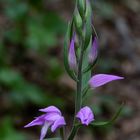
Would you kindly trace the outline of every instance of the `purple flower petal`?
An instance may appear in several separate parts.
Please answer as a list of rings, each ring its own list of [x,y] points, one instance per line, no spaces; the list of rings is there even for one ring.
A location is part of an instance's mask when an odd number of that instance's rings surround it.
[[[76,70],[77,66],[77,64],[75,52],[74,40],[75,36],[74,36],[71,41],[68,55],[68,59],[69,65],[72,70]]]
[[[66,125],[66,123],[64,119],[64,117],[59,117],[61,118],[57,119],[51,127],[51,131],[53,132],[59,127],[60,127],[64,125]]]
[[[47,133],[49,126],[50,128],[51,123],[45,122],[41,130],[41,133],[40,140],[43,140]]]
[[[59,109],[54,106],[50,106],[48,107],[43,109],[39,109],[39,111],[49,113],[57,113],[61,115],[61,113]]]
[[[47,115],[42,115],[38,117],[34,120],[25,126],[24,125],[25,128],[30,127],[37,125],[43,125],[45,121],[45,116]]]
[[[60,118],[61,118],[61,115],[55,113],[51,113],[45,116],[45,120],[49,122],[54,122]]]
[[[87,106],[85,107],[84,107],[81,109],[80,110],[77,114],[76,117],[80,119],[82,124],[86,125],[90,125],[88,124],[90,123],[94,120],[94,116],[92,110]]]
[[[53,132],[57,129],[55,128],[61,127],[61,126],[66,124],[64,118],[61,113],[61,111],[57,108],[53,106],[52,106],[42,109],[39,110],[46,113],[45,114],[38,117],[30,123],[25,126],[25,127],[29,127],[37,125],[41,125],[43,126],[41,132],[40,140],[43,140],[46,134],[49,127],[51,126],[52,133]]]
[[[98,45],[97,38],[95,37],[91,48],[88,56],[89,62],[90,64],[94,64],[92,63],[96,60],[98,53]]]
[[[112,81],[116,80],[125,79],[123,77],[115,76],[115,75],[101,74],[96,74],[98,75],[94,75],[89,81],[89,84],[91,88],[94,88],[99,87]]]

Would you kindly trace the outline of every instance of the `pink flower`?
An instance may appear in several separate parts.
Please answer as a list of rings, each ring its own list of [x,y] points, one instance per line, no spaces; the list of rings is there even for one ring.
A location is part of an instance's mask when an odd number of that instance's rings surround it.
[[[81,108],[79,112],[77,113],[76,117],[80,119],[81,123],[85,125],[89,125],[89,122],[90,124],[93,120],[94,122],[94,116],[92,110],[87,106],[82,108]]]
[[[42,109],[38,110],[45,113],[45,114],[38,117],[31,122],[25,126],[25,128],[30,127],[37,125],[41,125],[42,126],[40,140],[43,140],[45,136],[47,133],[49,127],[51,127],[51,131],[53,132],[58,128],[64,125],[66,125],[66,123],[64,117],[62,115],[60,110],[54,106],[52,106]]]

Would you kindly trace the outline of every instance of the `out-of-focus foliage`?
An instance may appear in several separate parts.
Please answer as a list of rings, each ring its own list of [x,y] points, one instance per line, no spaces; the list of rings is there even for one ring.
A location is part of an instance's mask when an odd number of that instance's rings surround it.
[[[46,10],[43,6],[43,1],[38,2],[36,1],[30,1],[8,0],[4,0],[1,2],[3,9],[3,13],[7,21],[8,26],[2,34],[2,38],[0,46],[0,63],[1,61],[0,68],[1,66],[0,73],[0,81],[1,85],[8,89],[9,95],[10,96],[9,100],[13,100],[15,104],[16,103],[23,104],[29,101],[38,104],[50,104],[51,102],[49,97],[42,91],[40,87],[29,82],[24,78],[20,72],[14,65],[12,58],[21,61],[29,51],[34,50],[37,55],[42,55],[42,59],[47,59],[47,53],[48,49],[53,47],[57,45],[58,41],[58,37],[64,33],[65,29],[65,24],[63,20],[55,13]],[[54,79],[61,74],[62,70],[58,63],[59,63],[57,59],[50,57],[48,64],[51,68],[49,76],[52,80],[54,74]],[[18,49],[22,56],[18,56],[19,54],[15,52],[15,54],[10,54],[9,50],[9,46],[13,46],[10,51],[15,51]],[[16,54],[17,56],[11,56]]]
[[[59,59],[56,59],[55,53],[55,49],[59,49],[59,41],[65,32],[66,24],[64,21],[56,12],[50,11],[45,8],[44,1],[31,0],[27,1],[15,0],[1,0],[0,4],[2,12],[0,15],[1,32],[0,33],[0,89],[0,98],[2,102],[0,103],[1,109],[2,117],[0,121],[1,126],[0,131],[0,140],[28,140],[25,138],[23,133],[17,133],[17,130],[15,128],[15,120],[10,118],[17,116],[16,113],[10,113],[13,109],[22,112],[22,109],[26,110],[26,107],[30,106],[32,109],[32,106],[45,107],[51,104],[63,107],[64,102],[55,91],[53,86],[57,85],[57,80],[63,72]],[[16,124],[17,127],[23,127],[24,123]],[[34,114],[28,114],[29,115],[34,116]],[[9,113],[4,113],[8,111]],[[8,118],[5,116],[9,116]]]
[[[17,132],[13,126],[11,118],[5,118],[2,123],[0,129],[0,140],[26,140],[27,139],[26,136],[22,133],[17,133]]]
[[[22,43],[23,46],[37,50],[42,52],[46,51],[48,47],[54,46],[57,45],[58,41],[58,35],[62,35],[63,32],[64,34],[65,28],[65,24],[57,14],[49,11],[46,11],[44,7],[43,6],[43,1],[37,2],[32,1],[26,2],[28,1],[10,0],[3,1],[4,5],[4,13],[6,17],[7,17],[9,22],[11,22],[11,28],[8,28],[8,30],[4,32],[4,37],[9,41],[13,43]]]

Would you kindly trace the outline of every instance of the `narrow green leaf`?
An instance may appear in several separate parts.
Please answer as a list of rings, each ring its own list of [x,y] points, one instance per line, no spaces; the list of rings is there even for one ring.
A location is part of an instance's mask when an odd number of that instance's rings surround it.
[[[109,124],[109,122],[107,121],[104,121],[100,122],[95,122],[90,125],[94,126],[104,126]]]
[[[107,121],[95,121],[91,124],[89,125],[92,126],[104,126],[113,124],[119,116],[124,106],[124,104],[123,102],[117,111],[114,115],[111,120]]]
[[[64,65],[66,70],[69,75],[73,80],[77,81],[77,79],[73,71],[71,69],[70,71],[68,60],[68,48],[72,34],[73,20],[72,22],[68,24],[68,27],[65,39],[64,44],[63,52],[64,58]]]
[[[98,59],[98,56],[95,61],[94,60],[93,64],[89,64],[83,71],[83,73],[85,73],[92,69],[96,64]]]
[[[97,38],[98,39],[99,38],[96,30],[93,24],[92,26],[93,32]]]

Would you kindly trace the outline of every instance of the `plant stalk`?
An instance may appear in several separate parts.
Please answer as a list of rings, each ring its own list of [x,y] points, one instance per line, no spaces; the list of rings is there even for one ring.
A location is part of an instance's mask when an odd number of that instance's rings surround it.
[[[65,128],[63,127],[61,128],[60,129],[60,133],[62,140],[65,140]]]
[[[82,70],[83,60],[84,52],[84,48],[83,50],[84,46],[84,41],[82,37],[80,38],[82,38],[81,49],[79,61],[78,68],[77,80],[78,78],[77,83],[77,89],[75,101],[75,115],[73,125],[73,127],[70,134],[68,138],[68,140],[73,140],[76,133],[77,133],[78,129],[76,126],[75,128],[76,118],[75,119],[77,112],[81,109],[82,103],[82,73],[83,75]]]
[[[76,114],[80,109],[82,104],[82,69],[83,57],[84,53],[82,48],[81,47],[80,59],[79,60],[78,69],[78,73],[77,80],[78,78],[77,85],[77,91],[76,95],[75,108],[75,116]]]

